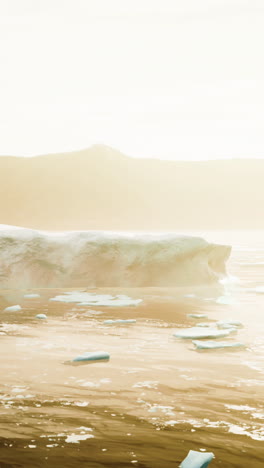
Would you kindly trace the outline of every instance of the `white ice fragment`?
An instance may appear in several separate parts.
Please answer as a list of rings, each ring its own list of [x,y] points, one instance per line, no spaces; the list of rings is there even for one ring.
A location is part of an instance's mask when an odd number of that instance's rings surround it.
[[[198,319],[207,318],[209,317],[205,314],[188,314],[188,317],[194,318]]]
[[[38,294],[26,294],[25,293],[24,298],[38,298],[41,296]]]
[[[235,301],[233,297],[229,296],[221,296],[217,298],[216,301],[217,304],[230,305],[231,305],[235,304]]]
[[[78,443],[83,440],[86,440],[90,438],[94,438],[94,435],[90,434],[70,434],[72,435],[68,435],[65,441],[67,443]]]
[[[222,320],[217,322],[216,324],[218,328],[223,329],[234,328],[239,328],[243,327],[243,326],[242,322],[238,321],[239,320],[235,320],[229,319],[231,320]]]
[[[242,343],[238,342],[224,342],[206,341],[202,341],[197,340],[192,342],[196,347],[196,349],[212,349],[229,348],[233,348],[244,347],[246,346]]]
[[[206,328],[211,327],[211,324],[210,323],[200,322],[199,324],[198,322],[196,326],[199,327],[208,327]]]
[[[219,338],[227,336],[236,329],[220,330],[216,329],[218,328],[209,328],[195,327],[191,327],[193,328],[181,329],[177,331],[177,332],[173,334],[174,337],[179,338],[187,339],[206,338]]]
[[[97,362],[104,362],[109,361],[110,357],[109,353],[105,352],[87,352],[83,354],[79,356],[78,356],[71,361],[67,361],[63,364],[78,365],[87,364]]]
[[[4,311],[5,312],[16,312],[21,310],[22,309],[20,305],[13,305],[15,306],[10,306],[5,308]]]
[[[180,465],[180,468],[206,468],[212,460],[214,458],[214,454],[211,452],[203,452],[203,453],[196,451],[190,450],[187,456],[182,462]]]
[[[37,314],[35,317],[35,318],[40,319],[47,319],[47,315],[45,314]]]
[[[115,320],[105,320],[103,323],[107,325],[116,324],[129,324],[136,323],[136,320],[134,319],[117,319]]]

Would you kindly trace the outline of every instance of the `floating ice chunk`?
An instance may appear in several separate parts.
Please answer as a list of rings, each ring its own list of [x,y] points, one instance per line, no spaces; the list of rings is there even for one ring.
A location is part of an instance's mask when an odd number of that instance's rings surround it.
[[[218,328],[222,329],[235,328],[233,327],[238,328],[243,327],[243,326],[242,322],[238,321],[239,320],[235,320],[229,319],[231,320],[222,320],[217,322],[216,324]]]
[[[221,296],[217,298],[216,301],[217,304],[230,305],[231,305],[235,304],[235,301],[233,297],[229,296]]]
[[[180,468],[206,468],[212,460],[214,458],[214,454],[211,452],[203,452],[203,453],[196,451],[190,450],[187,456],[182,462],[180,465]]]
[[[105,352],[87,352],[83,354],[79,356],[78,356],[71,361],[66,361],[65,364],[74,365],[78,365],[87,364],[95,362],[104,362],[109,361],[110,357],[109,353]]]
[[[41,296],[38,294],[28,294],[24,295],[24,298],[38,298]]]
[[[200,322],[199,324],[198,322],[196,326],[199,327],[211,327],[211,324],[210,323]]]
[[[232,332],[236,330],[235,329],[221,330],[214,328],[193,327],[191,328],[178,330],[177,332],[173,334],[174,337],[187,339],[206,338],[219,338],[227,336]]]
[[[136,320],[134,319],[118,319],[116,320],[105,320],[103,323],[107,325],[116,324],[129,324],[136,323]]]
[[[101,306],[120,307],[135,306],[142,302],[142,299],[132,299],[127,296],[117,295],[118,296],[106,295],[98,295],[93,293],[81,292],[68,292],[63,295],[59,295],[53,298],[50,298],[50,301],[56,301],[70,303],[77,303],[82,306]]]
[[[70,434],[72,435],[68,435],[65,441],[67,443],[78,443],[83,440],[86,440],[90,438],[94,438],[94,435],[90,434]]]
[[[202,341],[196,340],[198,341],[192,341],[192,342],[196,347],[196,349],[210,349],[229,348],[233,348],[244,347],[246,346],[242,343],[238,342],[224,342],[206,341]]]
[[[198,319],[207,318],[209,317],[205,314],[188,314],[188,317],[194,318]]]
[[[21,310],[22,309],[20,305],[13,305],[15,306],[10,306],[5,308],[4,311],[7,312],[16,312]]]
[[[35,317],[35,318],[40,319],[47,319],[47,315],[45,314],[37,314]]]

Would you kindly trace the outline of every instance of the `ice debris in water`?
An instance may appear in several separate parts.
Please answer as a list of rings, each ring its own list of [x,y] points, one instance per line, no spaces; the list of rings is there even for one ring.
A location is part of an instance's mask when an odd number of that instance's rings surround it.
[[[206,338],[219,338],[227,336],[232,332],[236,331],[237,330],[233,328],[225,330],[220,330],[216,328],[212,328],[192,327],[193,328],[182,329],[173,334],[174,337],[187,339]]]
[[[13,312],[20,311],[22,309],[20,305],[13,305],[15,306],[10,306],[5,308],[4,311],[7,312]]]
[[[105,320],[103,323],[107,325],[116,324],[129,324],[136,323],[136,320],[134,319],[118,319],[116,320]]]
[[[224,341],[220,342],[210,341],[202,341],[196,340],[191,342],[196,346],[196,349],[212,349],[229,348],[233,348],[244,347],[246,346],[242,343],[238,342],[232,342]]]
[[[128,306],[135,306],[142,302],[142,299],[131,299],[130,297],[123,295],[112,296],[107,294],[103,295],[99,295],[92,293],[74,291],[72,292],[67,292],[63,295],[59,295],[53,298],[50,298],[50,301],[56,301],[70,303],[78,303],[79,305],[86,306],[90,305],[95,306],[125,307]]]
[[[235,320],[229,319],[231,320],[222,320],[217,322],[216,324],[218,328],[223,329],[235,328],[239,328],[243,327],[243,326],[242,322],[238,321],[239,320]]]
[[[72,365],[78,365],[87,364],[95,362],[104,362],[109,361],[110,357],[109,353],[105,352],[87,352],[83,354],[78,356],[71,361],[67,361],[63,363],[65,364]]]
[[[209,317],[205,314],[188,314],[188,317],[194,318],[198,319],[207,318]]]
[[[38,298],[41,296],[38,294],[28,294],[24,295],[24,298]]]
[[[37,314],[35,317],[35,318],[40,319],[47,319],[47,315],[45,314]]]
[[[212,460],[214,458],[214,454],[211,452],[203,452],[203,453],[196,451],[190,450],[187,456],[182,462],[180,465],[180,468],[206,468]]]

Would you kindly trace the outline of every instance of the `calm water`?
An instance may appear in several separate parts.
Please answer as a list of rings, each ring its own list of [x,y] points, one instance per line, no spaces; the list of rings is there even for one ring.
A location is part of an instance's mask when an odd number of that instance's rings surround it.
[[[95,293],[126,294],[133,298],[144,299],[137,307],[94,307],[48,300],[66,291],[44,289],[36,291],[11,290],[2,292],[0,298],[1,311],[9,305],[20,304],[23,310],[17,312],[1,312],[0,343],[1,352],[0,411],[0,467],[127,467],[131,466],[161,468],[177,467],[190,449],[212,451],[215,455],[211,467],[264,467],[264,233],[232,233],[200,233],[208,240],[233,245],[233,251],[227,268],[231,277],[222,287],[183,290],[164,288],[99,290]],[[246,348],[195,351],[192,341],[174,338],[172,334],[180,329],[193,326],[202,321],[213,325],[217,320],[240,320],[244,327],[221,341],[242,342]],[[64,361],[72,359],[83,352],[96,350],[110,352],[110,362],[76,367],[64,365]],[[135,318],[137,323],[129,325],[104,325],[104,319]],[[48,318],[44,321],[34,319],[37,313],[46,313]],[[192,318],[187,314],[205,314],[208,318]],[[40,297],[24,298],[30,292],[38,293]]]

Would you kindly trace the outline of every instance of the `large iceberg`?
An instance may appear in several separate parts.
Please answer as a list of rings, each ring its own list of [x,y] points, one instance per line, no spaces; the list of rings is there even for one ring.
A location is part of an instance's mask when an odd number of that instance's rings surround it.
[[[209,243],[200,237],[180,236],[173,233],[168,234],[100,232],[71,232],[51,233],[21,228],[15,229],[9,226],[3,227],[0,231],[1,266],[0,271],[0,288],[73,287],[119,287],[178,286],[201,285],[213,283],[223,278],[226,273],[225,264],[232,247]]]

